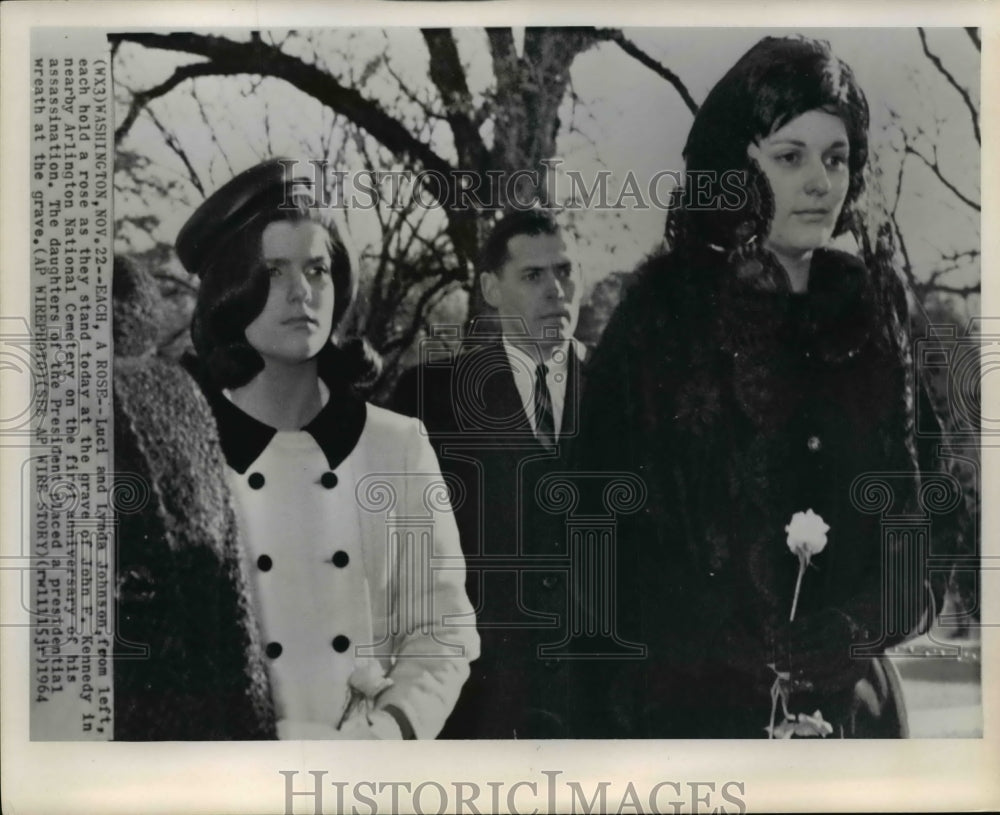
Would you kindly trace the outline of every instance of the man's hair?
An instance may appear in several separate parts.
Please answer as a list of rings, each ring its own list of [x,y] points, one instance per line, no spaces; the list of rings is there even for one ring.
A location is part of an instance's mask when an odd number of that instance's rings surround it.
[[[498,273],[509,258],[508,247],[510,240],[519,235],[535,236],[540,235],[559,235],[561,230],[559,225],[551,213],[544,210],[531,209],[512,212],[501,218],[486,239],[481,251],[479,266],[481,272]]]

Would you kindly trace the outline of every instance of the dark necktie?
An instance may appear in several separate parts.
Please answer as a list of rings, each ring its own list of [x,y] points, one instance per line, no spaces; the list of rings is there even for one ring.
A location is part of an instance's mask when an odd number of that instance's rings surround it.
[[[555,445],[556,435],[550,393],[546,382],[547,368],[546,364],[539,364],[536,369],[534,396],[534,402],[536,426],[536,435],[540,443],[547,449],[552,449]]]

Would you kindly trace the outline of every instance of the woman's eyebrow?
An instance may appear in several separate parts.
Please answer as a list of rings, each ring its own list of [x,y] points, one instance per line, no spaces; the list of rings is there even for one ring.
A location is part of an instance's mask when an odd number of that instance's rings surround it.
[[[771,146],[782,145],[790,145],[803,148],[808,146],[806,142],[798,139],[787,137],[780,137],[776,138],[772,137],[768,140]],[[824,148],[824,150],[842,147],[848,147],[848,142],[843,139],[837,139]]]
[[[265,263],[272,264],[286,264],[292,262],[290,258],[283,256],[265,256],[263,259]],[[327,262],[327,257],[324,255],[316,255],[308,258],[305,262],[308,263]]]

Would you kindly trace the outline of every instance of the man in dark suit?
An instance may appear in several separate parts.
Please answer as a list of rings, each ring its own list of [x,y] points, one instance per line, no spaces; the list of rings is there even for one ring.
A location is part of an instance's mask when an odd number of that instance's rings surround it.
[[[496,315],[479,320],[457,355],[428,351],[423,362],[400,377],[393,407],[423,420],[449,483],[466,561],[469,596],[475,606],[483,652],[440,738],[558,738],[571,736],[568,706],[570,665],[555,654],[566,639],[569,612],[567,546],[564,520],[540,493],[546,475],[565,470],[567,441],[575,434],[583,348],[573,337],[579,312],[580,270],[570,259],[565,234],[549,213],[533,210],[504,216],[485,242],[481,259],[481,283],[484,298]]]

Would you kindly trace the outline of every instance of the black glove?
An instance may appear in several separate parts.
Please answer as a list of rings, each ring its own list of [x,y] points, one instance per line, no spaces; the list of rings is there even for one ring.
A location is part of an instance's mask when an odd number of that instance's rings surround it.
[[[776,669],[790,672],[792,690],[811,691],[824,696],[851,689],[867,671],[870,657],[851,657],[851,646],[862,639],[863,631],[849,616],[833,608],[816,612],[782,625],[775,635]]]

